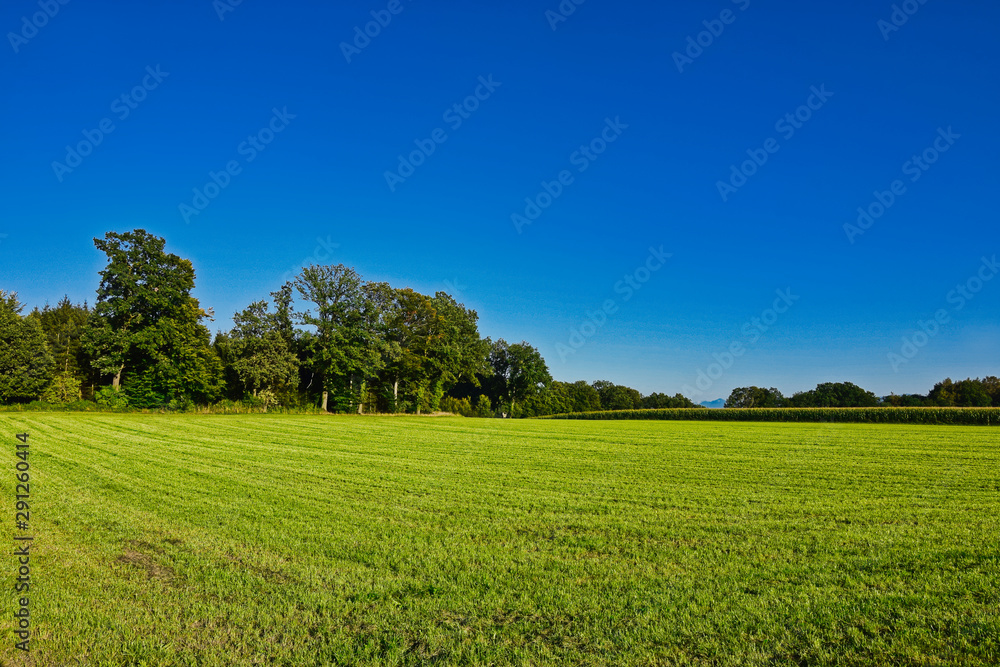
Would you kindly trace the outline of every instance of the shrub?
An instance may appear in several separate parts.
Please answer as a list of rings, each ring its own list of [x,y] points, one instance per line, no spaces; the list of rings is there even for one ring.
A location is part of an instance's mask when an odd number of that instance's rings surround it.
[[[54,377],[52,382],[42,395],[41,400],[54,404],[65,404],[77,401],[81,398],[81,380],[68,373],[63,373]]]
[[[101,388],[94,396],[98,405],[113,409],[125,409],[129,407],[128,397],[122,391],[117,391],[111,386]]]
[[[464,417],[471,417],[473,414],[473,409],[469,399],[465,398],[458,399],[446,395],[440,402],[440,410],[460,415]]]

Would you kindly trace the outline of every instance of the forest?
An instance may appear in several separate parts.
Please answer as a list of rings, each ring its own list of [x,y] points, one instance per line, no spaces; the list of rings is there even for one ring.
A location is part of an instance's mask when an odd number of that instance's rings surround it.
[[[353,267],[309,265],[278,289],[234,314],[232,330],[212,335],[206,323],[213,317],[194,297],[195,273],[192,262],[166,251],[166,241],[139,228],[125,233],[109,232],[93,245],[107,257],[93,305],[72,303],[68,297],[26,313],[15,292],[0,291],[0,404],[38,403],[76,408],[189,410],[196,406],[244,407],[250,409],[315,410],[340,413],[448,413],[484,417],[525,417],[587,411],[701,407],[680,394],[643,393],[607,380],[567,382],[553,380],[543,356],[527,340],[515,343],[480,336],[477,313],[441,290],[433,295],[366,280]],[[939,383],[927,394],[879,397],[851,383],[826,383],[786,398],[775,388],[743,387],[733,391],[725,407],[1000,406],[1000,380],[989,378]]]

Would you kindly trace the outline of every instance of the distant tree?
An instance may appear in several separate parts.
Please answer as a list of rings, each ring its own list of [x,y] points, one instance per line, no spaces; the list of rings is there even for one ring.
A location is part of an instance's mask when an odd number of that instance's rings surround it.
[[[782,407],[785,403],[785,397],[775,388],[766,389],[755,386],[737,388],[732,391],[725,404],[724,408],[769,408]]]
[[[0,402],[26,401],[38,398],[51,381],[54,360],[40,322],[36,318],[20,316],[23,306],[18,300],[16,293],[10,293],[0,290]]]
[[[437,381],[447,391],[460,382],[467,381],[480,388],[479,377],[489,373],[488,355],[491,347],[491,341],[481,338],[478,329],[478,315],[476,311],[468,309],[447,293],[438,291],[431,300],[438,316],[441,329],[437,344],[432,351],[433,372]]]
[[[947,378],[941,382],[936,383],[928,395],[929,401],[934,405],[944,407],[952,407],[956,405],[956,398],[954,390],[954,384],[950,378]]]
[[[991,398],[991,405],[994,407],[1000,407],[1000,378],[993,376],[987,376],[981,381],[984,389]]]
[[[84,352],[81,340],[90,315],[89,309],[85,302],[82,306],[72,304],[67,295],[53,308],[47,305],[41,310],[35,308],[29,316],[39,321],[45,334],[55,361],[52,385],[46,392],[43,398],[50,402],[67,402],[81,398],[81,386],[86,383],[93,385],[100,380],[99,374],[94,373],[89,355]]]
[[[916,394],[909,394],[899,395],[891,394],[882,398],[882,404],[889,407],[920,407],[930,405],[929,399],[925,396]]]
[[[601,405],[600,396],[596,389],[585,381],[580,380],[568,385],[567,390],[570,402],[569,409],[570,412],[578,412],[597,411],[601,410]]]
[[[544,389],[539,394],[540,402],[534,411],[534,415],[558,414],[574,412],[573,385],[565,382],[557,381],[553,381]]]
[[[499,338],[492,346],[489,356],[489,362],[493,372],[491,386],[499,403],[508,408],[510,416],[514,416],[518,403],[535,394],[551,383],[552,379],[544,360],[536,348],[523,341],[517,344],[510,344]]]
[[[644,396],[641,401],[641,407],[647,409],[663,409],[694,408],[699,407],[686,397],[679,393],[676,394],[672,397],[665,394],[655,392],[647,396]]]
[[[231,363],[233,369],[248,392],[257,397],[259,392],[265,391],[273,395],[284,388],[297,386],[298,380],[298,361],[281,330],[281,322],[278,315],[270,312],[267,301],[259,301],[251,304],[244,310],[234,315],[234,325],[229,335]]]
[[[371,294],[365,291],[361,277],[354,269],[339,264],[334,266],[310,266],[303,269],[294,283],[299,295],[313,307],[296,315],[300,323],[316,329],[303,335],[303,341],[309,351],[307,364],[318,374],[321,385],[323,410],[327,410],[331,392],[340,411],[363,410],[364,382],[378,373],[384,361],[377,331],[377,314],[372,313]]]
[[[414,404],[417,413],[428,396],[435,375],[432,365],[432,356],[440,343],[443,327],[443,318],[438,313],[431,298],[408,288],[393,289],[385,285],[376,287],[373,292],[383,302],[380,333],[383,344],[381,348],[383,357],[381,372],[384,384],[391,388],[390,410],[395,413],[404,405]]]
[[[948,378],[936,384],[927,397],[935,405],[949,407],[987,407],[993,405],[993,397],[989,394],[990,385],[981,380],[968,378],[957,382],[953,382]]]
[[[642,403],[642,398],[641,393],[634,389],[625,386],[617,385],[608,381],[595,381],[592,385],[599,395],[602,410],[616,410],[637,409],[641,407]]]
[[[878,405],[878,398],[871,392],[865,390],[849,382],[844,383],[826,383],[820,384],[813,390],[806,392],[798,392],[785,402],[788,407],[873,407]]]

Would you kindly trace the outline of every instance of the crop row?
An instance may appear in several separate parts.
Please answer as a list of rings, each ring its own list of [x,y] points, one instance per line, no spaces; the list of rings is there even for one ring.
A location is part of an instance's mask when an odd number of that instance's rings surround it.
[[[907,407],[903,408],[887,407],[869,408],[758,408],[736,409],[644,409],[566,413],[541,418],[558,419],[623,420],[682,420],[715,421],[812,422],[922,424],[991,425],[1000,425],[1000,408]]]

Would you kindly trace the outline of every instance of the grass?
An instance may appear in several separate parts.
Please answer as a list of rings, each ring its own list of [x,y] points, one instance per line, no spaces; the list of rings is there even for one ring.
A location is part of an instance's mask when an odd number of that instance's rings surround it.
[[[338,417],[0,413],[3,443],[4,543],[13,544],[14,432],[31,432],[34,638],[29,659],[14,650],[10,613],[0,623],[2,665],[547,665],[994,665],[1000,663],[1000,442],[992,428],[899,425],[503,420]],[[14,557],[0,564],[6,609],[13,609]]]

